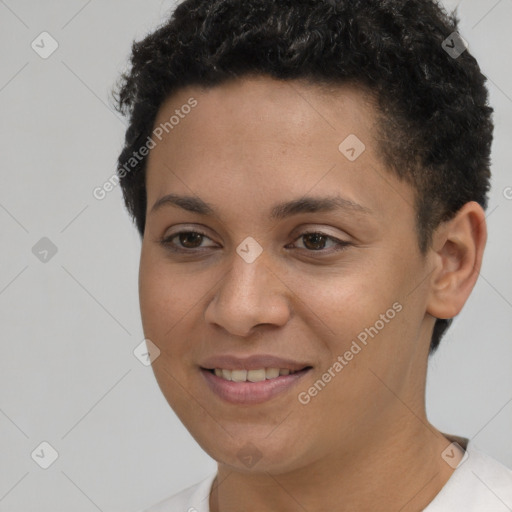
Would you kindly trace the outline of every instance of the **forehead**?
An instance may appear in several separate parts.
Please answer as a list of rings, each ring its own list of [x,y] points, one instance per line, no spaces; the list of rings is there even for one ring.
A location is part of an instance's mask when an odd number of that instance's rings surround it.
[[[164,124],[169,118],[169,114],[180,110],[192,97],[197,100],[198,105],[193,109],[191,117],[200,117],[202,126],[193,126],[198,135],[213,135],[206,132],[214,124],[216,128],[215,133],[231,128],[234,133],[238,133],[263,127],[266,133],[280,134],[278,141],[293,140],[294,136],[312,137],[317,133],[321,134],[325,131],[337,131],[340,135],[349,128],[358,133],[369,130],[375,123],[374,98],[367,89],[353,84],[339,85],[315,84],[309,83],[304,80],[278,80],[265,76],[258,75],[231,80],[213,87],[190,86],[179,90],[170,96],[160,107],[154,126]],[[178,129],[177,125],[171,132],[186,132],[186,126]],[[312,128],[316,129],[306,134],[304,130]]]
[[[304,195],[310,191],[321,193],[338,191],[349,200],[362,203],[361,192],[370,208],[383,206],[384,169],[377,147],[375,124],[376,114],[371,95],[366,91],[353,85],[331,86],[310,85],[302,81],[281,81],[261,76],[234,80],[211,88],[192,86],[180,90],[167,99],[159,110],[154,127],[168,126],[149,155],[146,180],[149,208],[163,195],[173,192],[189,195],[199,195],[208,202],[216,203],[223,193],[258,200],[262,206],[271,195],[292,198]],[[174,116],[174,122],[169,127],[169,120]],[[396,200],[403,203],[399,193]],[[193,108],[184,107],[195,103]],[[386,176],[388,182],[394,177]]]
[[[252,76],[234,80],[209,88],[192,86],[178,90],[163,103],[158,112],[154,125],[157,132],[156,147],[150,151],[147,174],[153,174],[152,160],[158,160],[159,166],[164,162],[175,166],[203,164],[206,158],[209,167],[229,165],[233,168],[241,167],[246,163],[250,163],[252,172],[257,172],[260,162],[267,169],[271,160],[277,163],[277,157],[287,155],[290,164],[302,160],[306,166],[313,158],[321,165],[331,165],[339,156],[339,144],[348,137],[364,144],[366,157],[375,152],[374,133],[375,117],[370,95],[354,86],[341,86],[313,85],[300,81],[282,81],[263,76]]]

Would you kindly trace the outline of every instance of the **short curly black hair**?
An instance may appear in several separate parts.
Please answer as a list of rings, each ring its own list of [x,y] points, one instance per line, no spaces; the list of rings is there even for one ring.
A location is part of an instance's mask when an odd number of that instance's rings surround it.
[[[177,6],[169,20],[142,40],[133,43],[130,69],[120,77],[114,89],[115,108],[129,118],[124,147],[118,159],[117,172],[126,206],[143,238],[146,213],[145,169],[147,158],[132,158],[152,133],[156,116],[163,102],[174,92],[188,85],[211,87],[241,76],[259,74],[283,80],[305,80],[309,83],[328,85],[357,84],[372,92],[378,106],[379,147],[384,162],[395,175],[411,184],[416,194],[418,243],[423,255],[430,246],[433,230],[442,222],[451,218],[467,202],[476,200],[485,210],[490,183],[490,155],[493,127],[485,76],[457,33],[458,20],[455,14],[448,14],[435,0],[185,0]],[[436,319],[429,351],[434,352],[452,319]]]

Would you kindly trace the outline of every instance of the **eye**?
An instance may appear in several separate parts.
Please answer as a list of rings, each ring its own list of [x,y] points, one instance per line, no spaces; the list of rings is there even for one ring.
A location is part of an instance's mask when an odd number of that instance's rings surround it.
[[[193,230],[189,230],[185,231],[180,231],[166,237],[159,241],[161,245],[170,250],[176,252],[189,252],[206,247],[212,247],[216,244],[209,246],[201,246],[202,242],[206,239],[210,240],[205,233]],[[178,243],[173,242],[176,238]]]
[[[173,252],[192,253],[198,250],[217,246],[206,234],[200,231],[192,230],[186,230],[174,233],[160,240],[159,243],[167,249]],[[350,243],[336,238],[318,231],[303,232],[295,241],[303,239],[303,247],[297,247],[301,250],[309,252],[329,253],[339,251],[345,249]],[[210,240],[211,245],[203,245],[204,240]],[[326,244],[331,243],[330,247]]]
[[[350,244],[349,242],[343,241],[318,231],[304,232],[295,240],[303,239],[303,247],[298,247],[301,249],[303,248],[310,252],[334,252],[342,250]],[[332,242],[331,249],[325,247],[328,242]]]

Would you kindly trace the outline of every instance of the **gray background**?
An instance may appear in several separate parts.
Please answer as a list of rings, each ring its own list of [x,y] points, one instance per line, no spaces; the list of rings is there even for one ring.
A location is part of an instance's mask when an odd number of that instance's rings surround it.
[[[169,408],[148,368],[133,356],[133,350],[143,339],[138,303],[137,278],[140,240],[124,209],[119,186],[99,202],[91,193],[112,175],[126,125],[108,106],[108,91],[123,68],[133,39],[139,39],[162,20],[175,4],[156,0],[54,1],[0,0],[0,32],[3,62],[0,71],[1,152],[0,223],[1,242],[0,279],[0,319],[2,330],[0,368],[0,511],[135,511],[190,485],[215,470],[214,461],[201,451]],[[464,0],[460,3],[461,31],[488,77],[496,125],[493,153],[493,188],[488,211],[489,239],[481,277],[472,296],[431,362],[428,384],[428,409],[431,421],[443,431],[470,437],[483,449],[507,465],[512,466],[512,374],[511,369],[512,291],[511,274],[512,231],[509,224],[512,211],[512,178],[509,168],[512,149],[512,75],[510,67],[512,0],[488,1]],[[45,440],[57,450],[59,457],[47,470],[40,468],[30,455]],[[49,32],[59,45],[54,54],[43,60],[30,46],[43,30]],[[58,252],[43,263],[31,250],[42,237],[50,238]]]

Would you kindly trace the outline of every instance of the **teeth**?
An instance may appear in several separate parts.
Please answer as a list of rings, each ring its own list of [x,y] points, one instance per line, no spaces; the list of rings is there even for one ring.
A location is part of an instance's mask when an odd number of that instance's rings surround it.
[[[280,370],[277,368],[267,368],[266,371],[266,379],[270,379],[278,377],[280,373]]]
[[[236,369],[236,370],[214,368],[214,372],[217,377],[236,382],[260,382],[266,380],[277,378],[279,376],[286,376],[295,373],[289,369],[269,368],[264,368],[253,370]]]
[[[247,373],[247,380],[251,382],[258,382],[266,380],[266,370],[264,369],[259,369],[257,370],[249,370]]]
[[[247,370],[232,370],[231,373],[231,380],[235,382],[243,382],[247,380]]]

